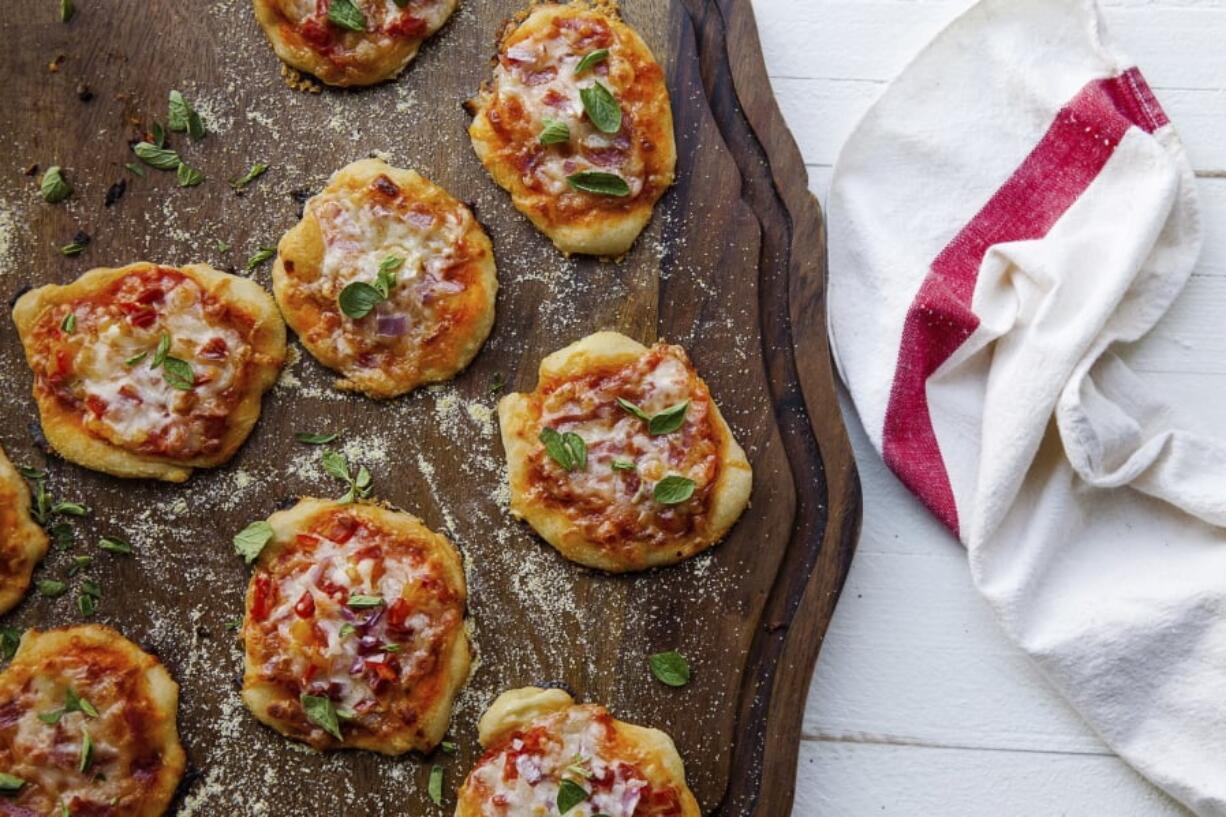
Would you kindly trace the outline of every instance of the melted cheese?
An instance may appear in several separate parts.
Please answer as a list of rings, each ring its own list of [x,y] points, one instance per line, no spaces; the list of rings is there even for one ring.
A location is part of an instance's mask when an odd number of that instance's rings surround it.
[[[153,435],[164,438],[175,455],[192,456],[207,442],[184,421],[193,414],[228,413],[228,392],[238,384],[243,362],[251,355],[251,349],[237,329],[208,320],[203,311],[203,290],[188,278],[169,291],[153,325],[143,328],[134,326],[125,316],[104,304],[82,302],[71,306],[78,328],[63,341],[73,356],[72,370],[75,378],[70,390],[85,405],[101,400],[106,409],[99,417],[86,410],[86,426],[117,445],[136,449]],[[170,386],[162,367],[152,368],[155,350],[163,333],[172,339],[169,355],[189,362],[197,384],[189,391]],[[209,344],[224,344],[225,354],[220,360],[201,358],[198,353]],[[125,362],[142,353],[147,356],[131,367]]]
[[[368,680],[365,666],[385,663],[392,654],[400,666],[398,677],[402,683],[416,676],[431,658],[431,648],[446,628],[446,623],[416,611],[405,619],[405,627],[411,634],[392,632],[388,627],[386,606],[405,595],[405,589],[433,573],[430,563],[413,564],[392,554],[377,558],[370,556],[358,557],[358,552],[368,545],[360,531],[344,545],[322,538],[309,560],[298,561],[277,583],[279,602],[262,626],[274,628],[286,653],[269,656],[264,667],[271,674],[286,656],[295,677],[304,677],[312,665],[324,664],[324,671],[313,676],[311,681],[328,685],[340,711],[359,713],[377,697]],[[348,595],[369,595],[384,599],[383,607],[353,610],[322,590],[320,584],[342,587]],[[325,643],[309,653],[299,645],[298,627],[314,623],[324,635]],[[300,616],[295,609],[305,595],[311,598],[315,612],[309,616]],[[346,624],[357,626],[368,620],[374,621],[359,631],[340,634]],[[381,649],[382,645],[396,645],[394,653]],[[362,647],[363,641],[380,648]]]
[[[445,209],[413,207],[405,214],[367,196],[343,190],[317,195],[307,206],[322,232],[325,249],[319,275],[314,281],[300,283],[305,291],[333,304],[347,285],[358,281],[375,284],[380,266],[390,255],[405,260],[396,272],[396,282],[387,298],[367,316],[356,321],[345,317],[334,333],[335,348],[345,355],[354,355],[361,351],[351,332],[356,331],[366,340],[379,339],[380,321],[403,320],[408,326],[403,334],[385,336],[391,341],[411,340],[414,347],[436,330],[439,319],[432,304],[440,298],[463,291],[464,285],[446,278],[446,269],[464,260],[463,239],[473,220],[468,210],[459,204]]]
[[[593,151],[611,152],[620,156],[609,164],[599,164],[589,159],[583,150],[569,153],[546,149],[539,163],[533,166],[524,180],[527,185],[534,176],[553,196],[570,192],[567,176],[586,171],[612,172],[626,180],[632,197],[640,192],[644,183],[644,164],[632,145],[627,124],[619,134],[605,134],[594,126],[585,115],[579,91],[600,82],[618,98],[619,87],[608,67],[620,58],[616,38],[606,61],[579,76],[575,76],[575,67],[593,48],[579,48],[572,44],[565,31],[553,34],[546,28],[518,41],[507,49],[494,70],[494,87],[499,98],[496,104],[502,108],[510,100],[515,99],[529,118],[532,134],[538,134],[547,118],[563,122],[570,128],[571,143]]]
[[[53,671],[34,671],[21,689],[4,689],[1,695],[21,710],[15,724],[3,719],[0,753],[5,771],[26,781],[19,803],[41,814],[58,814],[59,803],[101,806],[108,803],[116,803],[120,813],[132,813],[142,797],[140,787],[126,775],[133,757],[132,737],[126,715],[126,702],[115,694],[125,694],[117,678],[108,679],[105,672],[99,680],[97,668],[80,665]],[[96,707],[99,717],[91,717],[82,712],[64,712],[56,723],[46,723],[38,717],[64,709],[69,688]],[[91,761],[84,773],[78,771],[87,732],[92,744]]]
[[[667,435],[653,436],[649,434],[647,423],[616,405],[616,392],[589,389],[585,383],[568,383],[551,393],[542,404],[541,426],[578,434],[587,446],[588,465],[585,469],[565,473],[570,485],[581,494],[599,499],[609,507],[638,508],[642,518],[653,511],[652,489],[664,476],[677,475],[693,479],[698,490],[708,481],[708,469],[702,460],[678,468],[675,447],[680,444],[679,432]],[[674,354],[666,354],[651,368],[639,375],[644,396],[636,403],[649,416],[692,398],[692,376],[685,362]],[[634,460],[638,480],[627,480],[622,472],[611,468],[615,459]],[[701,411],[692,403],[686,418],[687,423],[699,422],[706,417],[694,417]],[[612,404],[616,411],[601,410]]]
[[[440,27],[450,13],[450,2],[446,0],[409,0],[403,8],[393,0],[353,0],[354,5],[360,10],[367,21],[368,29],[375,30],[392,25],[403,17],[412,17],[424,21],[431,32]],[[281,12],[293,23],[297,25],[317,16],[323,19],[327,17],[326,7],[321,13],[317,0],[281,0]]]
[[[590,817],[601,814],[611,817],[633,817],[642,792],[649,784],[631,765],[606,755],[610,729],[606,722],[595,718],[593,707],[573,707],[548,719],[546,725],[550,739],[542,743],[543,753],[525,752],[525,740],[519,737],[512,738],[503,750],[488,758],[472,772],[472,778],[486,794],[480,814],[490,817],[541,817],[557,813],[557,796],[562,780],[569,779],[584,787],[590,796],[567,813],[567,817]],[[508,756],[514,756],[515,778],[507,779]],[[593,786],[591,779],[610,780],[609,785]]]

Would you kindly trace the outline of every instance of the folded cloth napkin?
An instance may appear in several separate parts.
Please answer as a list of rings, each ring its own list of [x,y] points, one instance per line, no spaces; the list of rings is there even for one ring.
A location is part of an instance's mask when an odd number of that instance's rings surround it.
[[[1173,302],[1192,270],[1202,240],[1193,177],[1176,133],[1137,68],[1108,40],[1092,0],[982,0],[942,33],[898,77],[853,132],[836,165],[829,201],[829,325],[838,365],[870,437],[892,470],[966,546],[974,580],[1009,633],[1118,755],[1200,815],[1226,815],[1226,529],[1226,446],[1174,426],[1169,409],[1112,351],[1143,337]]]

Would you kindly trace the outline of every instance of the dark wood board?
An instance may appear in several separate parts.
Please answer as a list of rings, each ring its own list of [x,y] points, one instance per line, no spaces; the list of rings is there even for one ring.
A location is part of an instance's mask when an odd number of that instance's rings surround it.
[[[582,700],[605,702],[619,718],[662,727],[675,738],[704,813],[777,817],[790,813],[801,719],[811,671],[854,549],[860,513],[858,480],[838,410],[824,328],[825,233],[799,154],[773,101],[748,0],[623,0],[624,16],[642,33],[667,71],[677,125],[679,179],[634,250],[619,263],[563,258],[516,213],[470,152],[461,103],[485,76],[496,30],[518,2],[470,0],[400,79],[373,89],[306,94],[289,90],[245,0],[213,0],[187,5],[159,0],[77,0],[77,17],[61,25],[50,0],[16,0],[0,27],[6,47],[0,59],[0,295],[6,303],[25,286],[72,280],[87,269],[143,259],[171,263],[199,261],[234,270],[297,221],[296,191],[317,191],[334,169],[377,150],[396,166],[414,167],[474,206],[495,244],[501,286],[495,331],[474,364],[456,380],[385,404],[338,394],[329,373],[307,356],[294,354],[255,432],[233,462],[180,486],[116,480],[70,465],[38,449],[30,379],[11,320],[0,320],[0,441],[16,462],[47,467],[52,492],[91,505],[71,549],[53,552],[37,575],[63,578],[74,555],[92,552],[104,596],[96,616],[157,653],[182,685],[179,728],[196,775],[172,814],[264,816],[450,814],[453,790],[476,757],[475,719],[499,690],[531,683],[562,681]],[[448,534],[465,554],[479,662],[453,716],[454,756],[383,758],[365,752],[316,755],[256,724],[236,695],[242,652],[227,624],[240,615],[247,572],[229,545],[233,533],[297,495],[338,495],[341,489],[317,467],[319,451],[293,442],[294,431],[342,430],[349,459],[369,465],[377,494]],[[753,505],[721,546],[680,566],[633,577],[612,577],[572,566],[509,517],[491,388],[499,377],[517,391],[533,387],[540,357],[592,331],[612,328],[648,342],[661,338],[685,344],[755,466]],[[137,128],[165,117],[167,92],[178,88],[202,110],[211,132],[202,142],[172,141],[209,178],[200,188],[178,189],[172,173],[136,178],[123,169]],[[46,627],[81,620],[71,598],[30,597],[2,624]],[[672,647],[691,657],[695,680],[682,690],[652,680],[645,656]],[[76,194],[61,206],[42,203],[30,165],[63,165]],[[270,163],[270,171],[240,198],[225,183],[257,160]],[[448,796],[442,810],[426,798],[426,778],[433,762],[446,766]],[[102,554],[93,545],[104,534],[125,536],[137,545],[134,559]],[[57,252],[80,229],[93,237],[84,255],[66,260]],[[106,190],[123,178],[128,190],[112,207],[103,206]],[[268,264],[252,274],[268,287]],[[83,82],[94,98],[77,98]]]

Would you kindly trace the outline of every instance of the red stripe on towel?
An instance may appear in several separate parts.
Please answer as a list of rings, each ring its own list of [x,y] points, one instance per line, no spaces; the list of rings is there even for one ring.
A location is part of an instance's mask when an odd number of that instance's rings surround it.
[[[1099,175],[1129,127],[1136,126],[1150,133],[1169,122],[1138,69],[1133,68],[1119,77],[1091,82],[1059,113],[1045,135],[1010,178],[935,259],[906,316],[883,434],[883,454],[888,465],[942,522],[958,535],[958,513],[946,467],[935,435],[926,390],[927,382],[980,325],[970,308],[979,269],[988,248],[999,243],[1041,239]]]

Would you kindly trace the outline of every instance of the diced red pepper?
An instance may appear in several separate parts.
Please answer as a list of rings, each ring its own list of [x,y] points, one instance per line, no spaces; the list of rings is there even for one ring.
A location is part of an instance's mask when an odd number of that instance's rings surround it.
[[[255,579],[251,609],[252,617],[257,621],[265,621],[271,611],[271,595],[272,591],[270,578],[265,574],[258,574]]]
[[[315,613],[316,608],[314,598],[310,591],[305,591],[294,607],[295,613],[302,618],[311,618]]]

